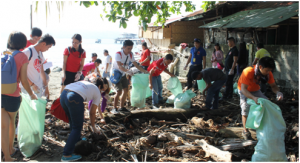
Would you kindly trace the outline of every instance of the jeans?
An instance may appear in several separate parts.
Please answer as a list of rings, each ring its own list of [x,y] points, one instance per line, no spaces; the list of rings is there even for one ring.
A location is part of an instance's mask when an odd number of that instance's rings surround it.
[[[224,95],[223,93],[223,98],[231,98],[233,95],[233,80],[236,73],[236,72],[235,70],[233,75],[229,75],[229,71],[226,71],[227,78],[226,81],[226,87]]]
[[[72,92],[68,90],[64,90],[61,95],[60,98],[60,103],[69,119],[70,127],[71,132],[70,133],[63,151],[63,155],[66,156],[73,154],[75,148],[75,144],[82,139],[80,139],[81,135],[81,131],[83,127],[84,115],[84,109],[83,98],[78,94],[74,92]]]
[[[198,66],[191,65],[189,69],[189,71],[187,75],[187,83],[188,89],[192,88],[193,86],[193,84],[192,73],[196,71],[201,71],[202,69],[202,64],[200,65],[196,65]],[[195,89],[198,89],[197,81],[194,86]]]
[[[211,108],[211,104],[214,97],[213,108],[214,109],[218,109],[219,94],[220,90],[226,81],[227,80],[216,80],[218,81],[214,81],[214,82],[210,88],[208,89],[206,99],[205,105],[206,103],[206,108],[210,109]]]
[[[147,71],[147,70],[149,66],[141,66],[143,69]]]
[[[152,93],[152,104],[154,105],[158,104],[159,101],[163,100],[162,93],[163,87],[162,82],[160,74],[159,76],[153,76],[152,79],[152,84],[153,88]],[[158,94],[158,95],[156,94],[157,92]]]
[[[110,72],[105,73],[105,71],[104,71],[102,76],[103,78],[110,77]]]

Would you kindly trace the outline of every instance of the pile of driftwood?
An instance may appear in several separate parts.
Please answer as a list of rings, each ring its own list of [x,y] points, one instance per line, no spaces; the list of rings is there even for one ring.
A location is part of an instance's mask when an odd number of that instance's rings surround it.
[[[98,117],[97,124],[102,134],[98,135],[94,134],[90,126],[89,115],[86,105],[84,127],[83,125],[82,136],[87,139],[76,143],[75,153],[80,154],[85,157],[81,161],[121,161],[125,162],[150,161],[152,162],[157,161],[163,162],[168,161],[174,161],[178,162],[185,161],[238,161],[251,160],[251,157],[254,152],[254,147],[257,143],[255,131],[250,130],[253,140],[243,140],[241,135],[242,131],[242,125],[239,106],[239,99],[236,95],[232,100],[220,102],[221,109],[204,111],[199,109],[203,104],[204,98],[199,94],[192,101],[192,108],[187,110],[183,109],[174,109],[172,105],[168,104],[161,104],[161,109],[151,109],[137,110],[133,107],[128,107],[131,113],[122,113],[116,116],[105,112],[106,125],[101,124]],[[285,136],[286,146],[286,150],[289,161],[299,161],[298,148],[299,131],[298,102],[291,97],[284,102],[276,102],[281,108],[287,127],[287,131]],[[63,147],[69,135],[69,125],[47,113],[45,124],[44,140],[58,145]],[[151,98],[149,98],[146,105],[151,106]],[[108,105],[108,109],[112,108],[111,100]],[[170,93],[164,90],[164,94],[166,97]],[[271,100],[275,98],[270,94]]]

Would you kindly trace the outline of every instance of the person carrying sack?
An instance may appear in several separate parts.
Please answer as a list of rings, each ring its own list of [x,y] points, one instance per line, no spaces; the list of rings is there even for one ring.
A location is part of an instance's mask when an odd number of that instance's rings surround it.
[[[133,53],[132,55],[133,42],[130,40],[125,40],[123,44],[123,49],[115,54],[115,58],[113,64],[113,70],[111,75],[110,80],[115,86],[115,88],[117,92],[114,99],[114,109],[111,110],[111,113],[116,114],[118,114],[118,112],[117,104],[121,95],[122,94],[123,94],[121,99],[120,101],[120,105],[121,109],[119,111],[123,111],[130,112],[123,106],[125,105],[125,101],[127,97],[128,93],[128,86],[129,82],[127,78],[126,79],[126,74],[133,76],[133,73],[129,70],[128,66],[130,61],[132,62],[134,66],[142,72],[144,73],[148,73],[148,72],[138,65],[134,58]]]

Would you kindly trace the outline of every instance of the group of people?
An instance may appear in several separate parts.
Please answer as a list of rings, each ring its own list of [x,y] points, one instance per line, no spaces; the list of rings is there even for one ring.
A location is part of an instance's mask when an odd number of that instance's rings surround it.
[[[206,84],[206,88],[201,93],[206,96],[206,105],[201,109],[218,109],[219,93],[224,84],[226,87],[223,96],[220,100],[227,100],[232,98],[233,91],[234,78],[237,72],[239,77],[238,82],[238,92],[240,96],[240,102],[242,121],[244,129],[242,133],[243,137],[247,140],[252,139],[249,130],[245,127],[250,106],[246,103],[248,98],[253,100],[257,103],[259,98],[269,99],[265,96],[266,88],[266,83],[268,83],[273,91],[276,95],[278,100],[282,100],[283,96],[276,84],[272,73],[275,68],[275,62],[268,51],[264,48],[262,43],[257,43],[257,51],[252,66],[248,66],[248,56],[245,42],[240,43],[240,51],[235,45],[235,39],[231,37],[227,41],[229,48],[230,48],[225,58],[225,65],[222,64],[223,53],[220,49],[219,44],[215,44],[215,49],[212,55],[211,61],[212,63],[212,68],[205,68],[205,60],[206,52],[200,45],[200,39],[194,39],[194,46],[191,50],[190,56],[186,65],[192,60],[192,62],[187,76],[188,78],[188,88],[192,87],[192,80],[204,80]],[[197,85],[193,88],[197,89]]]
[[[173,62],[173,56],[169,54],[162,58],[151,62],[151,55],[146,43],[142,44],[142,53],[140,61],[136,61],[132,52],[134,43],[130,40],[124,41],[122,49],[115,54],[112,58],[106,49],[103,53],[105,57],[103,73],[100,75],[99,65],[102,64],[102,60],[97,58],[97,54],[93,53],[91,62],[85,64],[86,53],[82,46],[82,38],[80,34],[75,34],[72,38],[72,46],[66,48],[63,53],[63,62],[60,103],[69,120],[71,133],[70,133],[63,151],[62,161],[73,161],[81,159],[82,156],[73,154],[76,143],[81,140],[81,131],[83,126],[84,116],[84,102],[89,102],[89,110],[92,129],[96,133],[100,132],[95,123],[97,108],[101,119],[101,123],[106,123],[102,114],[105,110],[109,98],[110,86],[110,78],[115,77],[120,74],[118,81],[113,85],[116,91],[114,98],[112,113],[117,114],[121,111],[130,112],[125,107],[125,101],[128,95],[130,80],[130,76],[134,75],[130,68],[131,65],[137,68],[140,72],[149,74],[149,86],[152,91],[152,102],[153,108],[157,108],[159,103],[163,102],[162,92],[163,88],[162,84],[161,73],[164,72],[172,77],[176,76],[169,72],[167,68],[169,64]],[[234,38],[228,38],[227,42],[230,49],[225,58],[225,64],[223,64],[223,53],[219,44],[215,44],[215,48],[211,56],[212,68],[206,68],[206,51],[201,45],[201,39],[194,39],[194,46],[190,51],[190,55],[184,69],[186,69],[191,62],[187,76],[187,88],[196,90],[198,89],[197,82],[192,81],[204,79],[206,87],[201,93],[206,96],[206,105],[203,109],[218,109],[219,93],[224,84],[227,85],[222,99],[228,99],[232,98],[233,90],[233,82],[236,72],[240,77],[238,82],[238,86],[240,97],[240,105],[242,109],[242,119],[244,127],[243,135],[245,139],[250,139],[250,133],[245,127],[247,116],[249,111],[249,107],[246,102],[248,98],[253,99],[256,103],[258,98],[268,98],[259,90],[267,83],[269,83],[273,92],[277,94],[278,100],[283,99],[283,95],[279,90],[275,83],[272,72],[275,68],[275,64],[269,53],[264,49],[262,44],[257,45],[258,52],[252,66],[247,67],[248,59],[245,42],[240,44],[240,50],[237,49]],[[32,100],[49,95],[48,85],[49,77],[42,66],[46,62],[43,53],[56,44],[53,37],[48,34],[42,35],[42,31],[38,28],[33,28],[29,41],[22,32],[12,32],[9,37],[7,44],[8,51],[3,52],[2,55],[11,54],[16,62],[17,74],[17,88],[15,92],[11,94],[2,94],[2,113],[1,117],[2,127],[2,150],[6,161],[13,161],[12,157],[15,153],[17,149],[13,147],[15,134],[15,119],[22,100],[19,92],[28,94]],[[120,105],[118,105],[120,99]]]

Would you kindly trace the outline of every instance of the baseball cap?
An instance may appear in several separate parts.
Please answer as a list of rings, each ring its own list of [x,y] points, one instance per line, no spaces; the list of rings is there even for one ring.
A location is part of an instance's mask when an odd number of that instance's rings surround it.
[[[197,38],[195,38],[194,41],[195,42],[201,43],[201,40]]]
[[[97,57],[97,54],[96,53],[92,53],[92,57]]]

